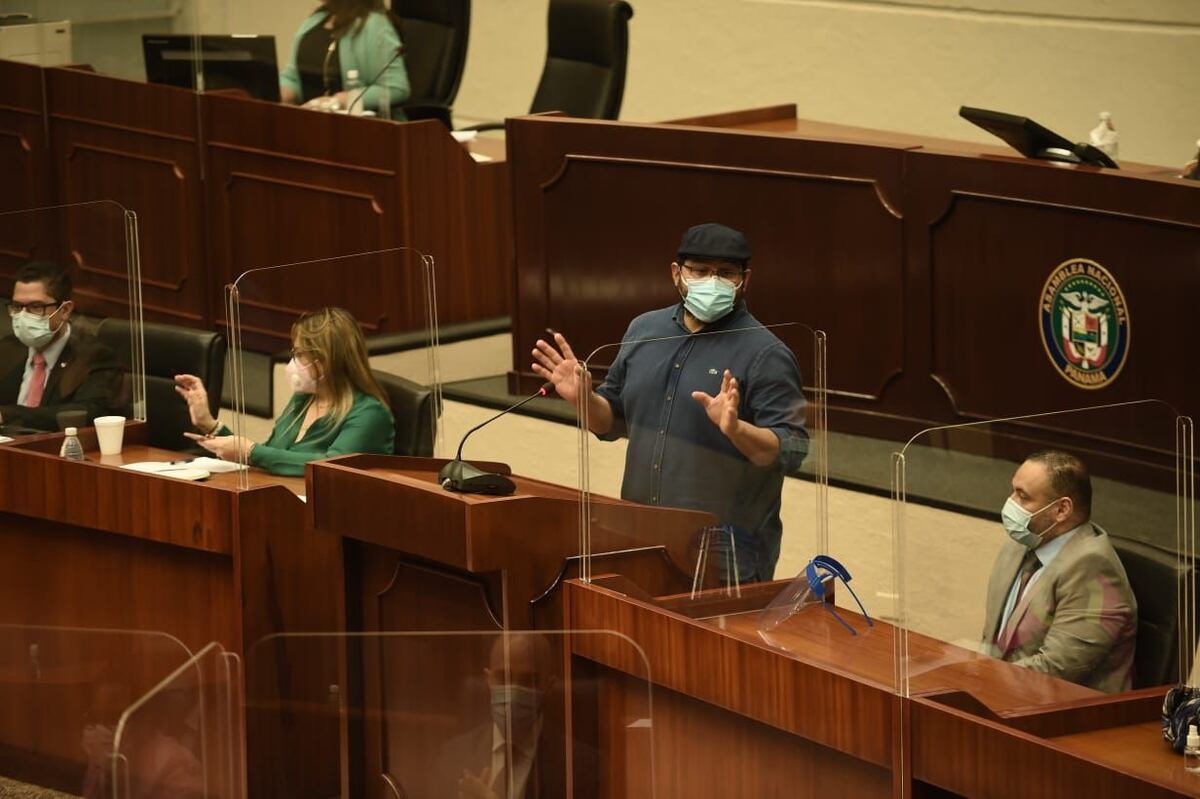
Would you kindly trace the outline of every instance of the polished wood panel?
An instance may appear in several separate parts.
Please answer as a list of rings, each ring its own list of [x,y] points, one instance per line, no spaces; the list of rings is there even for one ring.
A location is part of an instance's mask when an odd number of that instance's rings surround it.
[[[350,795],[391,796],[394,788],[413,796],[439,795],[438,771],[430,768],[451,740],[487,722],[487,703],[481,680],[497,633],[506,630],[563,630],[562,584],[579,573],[579,492],[574,489],[515,475],[516,493],[500,497],[449,492],[438,484],[437,475],[446,460],[356,454],[311,465],[307,475],[310,514],[316,530],[341,539],[346,549],[348,626],[367,635],[346,640],[350,717],[347,722],[344,786]],[[594,498],[604,520],[592,529],[597,563],[609,564],[664,592],[678,592],[691,583],[682,566],[695,529],[709,521],[707,515]],[[562,695],[554,692],[545,702],[545,746],[538,751],[537,778],[545,797],[561,795],[565,785],[565,747],[553,744],[564,731]],[[640,526],[653,526],[659,546],[630,548],[630,541],[651,540]],[[551,650],[561,650],[562,636],[547,635]],[[478,467],[509,473],[506,465],[476,463]],[[564,683],[556,665],[551,670],[556,686]]]
[[[138,215],[143,301],[148,319],[187,325],[199,325],[210,317],[210,304],[220,301],[210,282],[203,249],[202,184],[196,95],[186,90],[113,78],[78,69],[45,69],[54,199],[61,204],[111,199]],[[108,230],[73,229],[69,239],[69,261],[77,267],[76,290],[83,307],[102,315],[127,315],[128,286],[124,239],[110,240],[116,220],[108,221],[109,214],[100,216]]]
[[[130,425],[122,455],[102,457],[94,451],[94,434],[81,436],[90,453],[84,463],[56,457],[61,434],[39,435],[0,448],[0,549],[0,624],[142,631],[157,631],[179,641],[181,660],[213,640],[247,660],[247,688],[256,701],[245,713],[246,741],[252,796],[273,796],[281,785],[293,796],[313,786],[324,796],[338,792],[337,758],[322,758],[328,741],[338,741],[337,717],[280,714],[277,699],[326,675],[328,667],[291,639],[266,642],[277,658],[252,657],[264,640],[282,633],[343,629],[340,541],[313,533],[306,523],[302,480],[252,473],[250,489],[239,489],[237,474],[214,475],[207,482],[188,482],[119,468],[125,462],[178,459],[179,454],[143,446],[144,425]],[[83,714],[103,707],[117,714],[138,695],[115,697],[99,691],[102,676],[77,678],[77,698],[65,706],[60,722],[42,743],[16,734],[23,728],[0,723],[0,730],[15,730],[1,743],[17,760],[42,769],[29,775],[45,781],[47,757],[56,786],[78,792],[83,755],[79,745]],[[116,657],[113,662],[149,669],[174,653],[157,658]],[[160,681],[169,671],[122,683],[135,686]],[[89,716],[91,723],[115,724],[115,715]],[[27,676],[12,684],[24,696],[29,689]]]
[[[503,145],[486,140],[462,146],[435,121],[395,124],[369,118],[316,113],[218,91],[201,95],[186,90],[113,78],[83,69],[37,68],[0,61],[0,163],[20,190],[6,195],[3,207],[24,208],[110,198],[138,215],[144,304],[149,319],[208,328],[224,320],[223,287],[247,269],[410,245],[434,257],[442,286],[438,302],[440,321],[453,322],[504,316],[510,307],[512,255],[509,188]],[[287,280],[268,278],[260,288],[266,296],[249,305],[246,344],[266,352],[286,347],[288,330],[299,310],[331,303],[350,307],[372,332],[420,329],[425,325],[423,284],[415,270],[380,287],[330,268]],[[123,237],[105,239],[109,226],[9,233],[0,219],[0,270],[38,255],[78,265],[77,298],[87,311],[122,316],[127,305]],[[470,153],[478,152],[493,160],[477,164]]]
[[[1119,171],[1022,159],[1006,148],[796,119],[791,106],[778,106],[652,125],[528,116],[508,123],[517,260],[513,386],[529,377],[528,350],[547,327],[563,331],[580,353],[619,339],[630,318],[676,300],[666,272],[682,230],[698,221],[718,219],[746,231],[755,254],[748,306],[762,322],[798,320],[828,332],[830,424],[835,429],[903,440],[928,426],[1149,397],[1165,399],[1186,415],[1200,413],[1200,391],[1167,354],[1187,311],[1180,303],[1196,281],[1195,258],[1200,249],[1200,184],[1171,178],[1169,169],[1131,164]],[[1077,257],[1094,259],[1111,270],[1123,288],[1133,321],[1130,356],[1118,379],[1099,392],[1078,388],[1056,375],[1039,337],[1038,299],[1045,280],[1060,262]],[[1080,444],[1025,430],[1034,443]],[[807,353],[800,353],[803,372],[812,375]]]
[[[702,219],[721,219],[745,231],[754,249],[753,277],[747,294],[752,312],[765,324],[796,321],[828,330],[831,341],[857,341],[872,335],[873,345],[839,361],[831,355],[831,386],[852,396],[878,397],[902,370],[902,338],[874,332],[900,329],[903,318],[902,220],[896,206],[902,186],[901,149],[675,127],[608,123],[550,117],[528,117],[509,121],[518,270],[514,331],[514,366],[528,373],[528,350],[547,327],[566,332],[577,352],[587,353],[600,345],[619,341],[629,320],[644,311],[676,300],[669,271],[682,230]],[[778,332],[796,352],[804,374],[812,376],[812,337],[807,331],[785,329]],[[855,295],[856,303],[830,306],[829,296]],[[612,359],[610,354],[597,358],[603,366]]]

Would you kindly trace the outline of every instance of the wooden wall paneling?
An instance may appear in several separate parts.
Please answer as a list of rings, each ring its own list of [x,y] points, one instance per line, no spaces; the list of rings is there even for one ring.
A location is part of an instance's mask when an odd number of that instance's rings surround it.
[[[1071,746],[1020,732],[923,699],[913,699],[910,704],[912,739],[912,778],[962,795],[1020,799],[1048,799],[1065,796],[1086,796],[1100,799],[1173,797],[1195,795],[1195,786],[1182,767],[1182,757],[1169,752],[1165,743],[1157,739],[1156,722],[1124,729],[1101,749],[1072,751]],[[1135,768],[1122,768],[1111,763],[1125,753],[1138,762]],[[1161,772],[1159,778],[1147,778],[1147,772]]]
[[[304,503],[284,486],[266,486],[237,495],[238,524],[241,534],[235,540],[235,562],[241,593],[241,636],[247,697],[253,698],[246,708],[246,742],[250,795],[335,796],[340,786],[340,719],[337,692],[330,687],[345,685],[343,643],[335,637],[307,634],[338,633],[346,629],[341,542],[332,536],[317,533],[308,527]]]
[[[618,341],[633,316],[676,300],[668,271],[682,232],[691,224],[719,219],[745,231],[754,252],[752,281],[747,295],[750,309],[761,322],[798,321],[829,332],[830,387],[848,401],[874,405],[904,371],[902,342],[903,302],[902,226],[899,209],[902,149],[807,140],[783,135],[597,122],[556,118],[523,118],[510,121],[509,141],[518,272],[514,349],[515,369],[528,370],[527,351],[548,326],[565,332],[577,351],[588,352],[598,344]],[[796,334],[803,372],[811,375],[811,338]],[[827,299],[832,295],[848,297],[835,308]]]
[[[42,69],[32,65],[0,60],[0,83],[6,90],[0,102],[0,175],[4,175],[5,190],[0,197],[0,212],[42,207],[51,204],[52,192],[48,168]],[[33,256],[40,240],[35,231],[30,229],[27,217],[15,216],[0,216],[0,281],[10,283],[16,267]]]
[[[203,249],[202,189],[195,94],[186,90],[117,79],[81,70],[58,68],[46,70],[51,159],[55,169],[56,203],[67,204],[110,199],[138,215],[144,313],[148,319],[187,326],[209,327],[213,300]],[[89,208],[69,217],[65,237],[67,256],[78,269],[76,281],[77,299],[89,313],[128,316],[124,231],[118,209]]]
[[[407,205],[406,243],[435,257],[437,268],[439,321],[449,323],[506,315],[509,311],[509,292],[511,284],[511,224],[506,163],[476,163],[465,148],[450,137],[443,126],[430,120],[401,125],[397,130],[403,150],[403,182]]]
[[[917,151],[907,154],[909,271],[914,293],[926,294],[919,307],[926,321],[912,318],[913,342],[925,351],[912,353],[915,367],[940,389],[942,403],[920,409],[930,419],[962,421],[1149,398],[1165,399],[1186,415],[1200,412],[1200,386],[1173,356],[1190,310],[1188,300],[1200,287],[1200,184],[1008,158],[973,158]],[[1064,379],[1048,358],[1039,333],[1041,291],[1056,266],[1076,257],[1095,261],[1110,272],[1123,290],[1129,311],[1130,347],[1124,369],[1101,389],[1082,389]]]
[[[378,251],[400,245],[406,239],[400,172],[401,152],[397,142],[399,126],[363,118],[316,114],[306,110],[207,94],[202,99],[209,224],[213,270],[221,284],[230,283],[246,270]],[[404,280],[382,285],[380,279],[400,261],[393,256],[347,259],[331,264],[313,264],[257,275],[242,284],[242,320],[247,346],[264,352],[286,348],[290,326],[301,312],[326,305],[342,305],[355,313],[368,334],[411,328],[416,304]]]

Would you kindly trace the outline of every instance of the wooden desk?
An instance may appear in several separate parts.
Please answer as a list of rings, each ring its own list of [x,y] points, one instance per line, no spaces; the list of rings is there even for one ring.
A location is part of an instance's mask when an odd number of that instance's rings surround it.
[[[178,459],[178,454],[139,445],[144,427],[129,426],[123,454],[109,458],[90,451],[87,462],[72,462],[57,457],[61,436],[51,433],[0,447],[0,621],[5,624],[102,629],[161,631],[194,653],[213,640],[240,656],[260,638],[279,632],[341,629],[340,551],[337,539],[313,533],[306,525],[302,480],[253,473],[251,489],[238,490],[234,474],[215,475],[207,482],[189,482],[117,468],[123,462]],[[336,750],[337,722],[252,712],[246,718],[247,755],[252,795],[275,795],[280,786],[312,785],[336,794],[336,761],[312,757],[313,751]],[[56,731],[35,741],[5,738],[1,770],[18,779],[24,772],[50,786],[78,793],[82,771],[81,731],[85,722],[80,716],[46,707],[38,711],[58,724]],[[258,695],[274,695],[305,679],[307,664],[298,659],[254,686]],[[120,710],[89,694],[80,709],[90,723],[114,724]],[[7,687],[26,695],[32,687],[19,683]],[[145,675],[148,688],[167,674]]]
[[[439,316],[444,323],[507,315],[511,280],[509,189],[503,145],[481,140],[464,148],[436,121],[397,124],[369,118],[320,113],[218,93],[198,95],[188,90],[124,80],[77,69],[33,67],[0,60],[0,170],[14,190],[1,201],[5,210],[110,198],[138,214],[145,312],[148,319],[208,328],[224,320],[223,287],[246,269],[410,245],[436,258],[438,280],[457,289],[439,292]],[[0,242],[0,279],[10,279],[14,268],[33,254],[79,264],[76,301],[92,313],[120,315],[127,298],[112,282],[111,268],[82,234],[72,230],[65,240]],[[283,348],[296,308],[310,303],[344,305],[381,333],[419,328],[421,303],[409,287],[383,299],[355,294],[312,296],[292,284],[276,310],[287,321],[259,320],[266,338],[249,341],[267,352]],[[485,152],[493,161],[475,163],[469,150]]]
[[[1029,160],[997,147],[797,120],[791,108],[741,116],[731,113],[659,125],[531,116],[508,121],[517,266],[513,347],[515,369],[527,370],[528,350],[547,327],[565,332],[577,353],[620,339],[629,321],[641,313],[679,300],[667,273],[683,229],[702,220],[722,220],[746,232],[754,253],[749,309],[764,323],[799,321],[828,332],[830,426],[838,430],[903,440],[924,427],[1151,397],[1164,399],[1185,414],[1200,413],[1200,388],[1167,355],[1188,311],[1183,299],[1200,289],[1200,273],[1191,267],[1200,248],[1200,184],[1131,169],[1113,170]],[[1080,388],[1058,375],[1041,342],[1039,297],[1055,267],[1074,257],[1095,260],[1113,274],[1124,293],[1135,328],[1123,372],[1100,392]],[[811,353],[799,351],[802,373],[812,376]]]
[[[425,725],[462,705],[465,688],[481,680],[478,636],[454,637],[452,633],[563,629],[562,582],[579,574],[579,492],[573,489],[517,475],[515,494],[499,497],[448,492],[437,483],[437,475],[446,460],[356,454],[310,465],[306,476],[313,528],[345,542],[347,627],[365,634],[347,642],[350,712],[345,732],[346,792],[352,795],[387,796],[385,784],[400,785],[413,796],[433,795],[424,781],[437,750]],[[595,498],[609,504],[604,515],[613,525],[592,529],[597,563],[636,577],[640,583],[671,594],[691,584],[684,566],[694,531],[708,521],[708,515]],[[548,749],[538,766],[545,797],[563,795],[564,751]],[[655,525],[659,546],[631,548],[614,532],[634,523]],[[422,653],[418,639],[386,638],[396,632],[448,633],[437,640],[436,655]],[[562,708],[552,703],[546,709],[546,735],[564,728]],[[508,472],[502,464],[475,464],[480,467]],[[329,641],[326,652],[341,642]],[[557,649],[562,638],[550,638]]]
[[[1129,754],[1100,755],[1102,744],[1122,735],[1107,728],[1116,723],[1143,733],[1162,695],[1157,689],[1114,698],[915,634],[908,637],[909,653],[916,663],[937,664],[911,683],[912,700],[899,698],[894,627],[878,620],[870,629],[859,615],[838,609],[859,634],[852,637],[820,606],[807,606],[765,638],[758,631],[758,607],[785,583],[753,587],[740,598],[701,604],[669,597],[652,600],[625,594],[630,582],[621,577],[599,577],[591,585],[571,580],[566,587],[567,620],[575,630],[609,630],[628,637],[642,649],[650,666],[596,637],[581,636],[572,642],[572,675],[602,680],[614,703],[649,677],[653,684],[655,774],[658,796],[719,795],[775,795],[801,784],[814,791],[851,796],[945,796],[938,788],[973,796],[1160,795],[1147,772],[1170,768],[1162,754],[1133,767]],[[595,772],[573,773],[576,784],[600,784],[599,796],[648,796],[649,773],[625,774],[622,761],[623,731],[605,725],[593,708],[577,708],[575,717],[598,722],[570,731],[574,742],[595,742],[601,756]],[[678,612],[687,605],[703,617]],[[1144,752],[1158,742],[1144,737]]]

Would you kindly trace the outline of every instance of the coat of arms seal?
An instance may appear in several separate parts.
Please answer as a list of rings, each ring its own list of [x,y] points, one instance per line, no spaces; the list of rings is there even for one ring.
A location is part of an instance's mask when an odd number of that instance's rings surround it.
[[[1129,314],[1124,296],[1116,280],[1109,271],[1095,261],[1077,258],[1063,262],[1052,271],[1043,288],[1039,299],[1042,341],[1050,359],[1061,376],[1077,387],[1091,390],[1104,388],[1118,376],[1128,355],[1130,338]]]

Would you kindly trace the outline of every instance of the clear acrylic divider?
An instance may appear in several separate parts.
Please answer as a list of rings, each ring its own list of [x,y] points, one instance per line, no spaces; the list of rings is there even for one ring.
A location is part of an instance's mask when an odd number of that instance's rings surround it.
[[[86,2],[82,0],[28,0],[12,10],[30,13],[34,34],[39,40],[42,66],[86,65],[101,74],[133,81],[150,80],[144,59],[143,42],[146,38],[173,43],[167,50],[165,65],[171,72],[174,84],[189,89],[196,88],[199,69],[193,56],[193,50],[201,32],[219,33],[225,31],[227,7],[216,0],[110,0],[106,2]]]
[[[905,633],[897,641],[903,695],[964,692],[995,713],[1030,713],[1056,703],[1178,682],[1188,677],[1195,648],[1195,508],[1192,422],[1164,402],[1145,400],[935,428],[916,435],[893,458],[893,515],[899,619]]]
[[[16,395],[0,396],[4,435],[59,430],[68,426],[91,427],[96,416],[123,416],[128,421],[147,419],[138,225],[136,215],[114,201],[99,201],[0,213],[0,292],[8,307],[0,325],[0,358],[11,368],[25,360],[31,370],[31,379]],[[46,377],[38,396],[30,397],[34,353],[42,355]]]
[[[108,774],[115,740],[124,708],[193,658],[191,652],[177,639],[161,632],[0,624],[0,752],[0,777],[64,793],[92,797],[110,796]]]
[[[147,796],[241,799],[247,794],[242,731],[242,680],[239,657],[213,642],[166,674],[125,708],[116,727],[107,777],[112,799],[134,799]]]
[[[226,309],[230,341],[228,378],[234,411],[231,424],[220,435],[232,434],[245,444],[222,455],[231,462],[284,474],[303,475],[303,461],[289,456],[265,455],[309,435],[305,418],[313,402],[317,403],[313,433],[328,439],[328,457],[365,451],[380,454],[432,455],[439,448],[441,395],[438,356],[435,269],[434,258],[410,246],[250,269],[226,288]],[[369,412],[351,430],[329,422],[368,397],[381,398],[392,417],[392,429],[375,429]],[[386,350],[394,345],[418,354],[404,361],[403,374],[393,374],[362,362],[370,350]],[[250,442],[265,447],[259,456],[247,455]],[[243,485],[248,485],[248,474],[243,470]],[[366,344],[357,341],[359,331]]]
[[[346,793],[432,799],[455,796],[504,796],[509,798],[584,795],[622,796],[637,799],[654,796],[654,734],[650,665],[641,649],[627,638],[608,631],[491,631],[278,634],[259,641],[246,652],[247,720],[250,741],[269,739],[279,746],[272,774],[254,776],[280,795],[333,795]]]
[[[828,450],[826,440],[826,334],[796,322],[776,324],[729,325],[688,334],[633,338],[592,348],[581,361],[596,387],[593,400],[579,410],[579,463],[582,491],[580,530],[584,580],[603,574],[618,575],[631,592],[657,598],[673,610],[701,618],[737,614],[748,635],[760,641],[760,615],[816,555],[828,555]],[[774,619],[773,630],[791,614]]]

